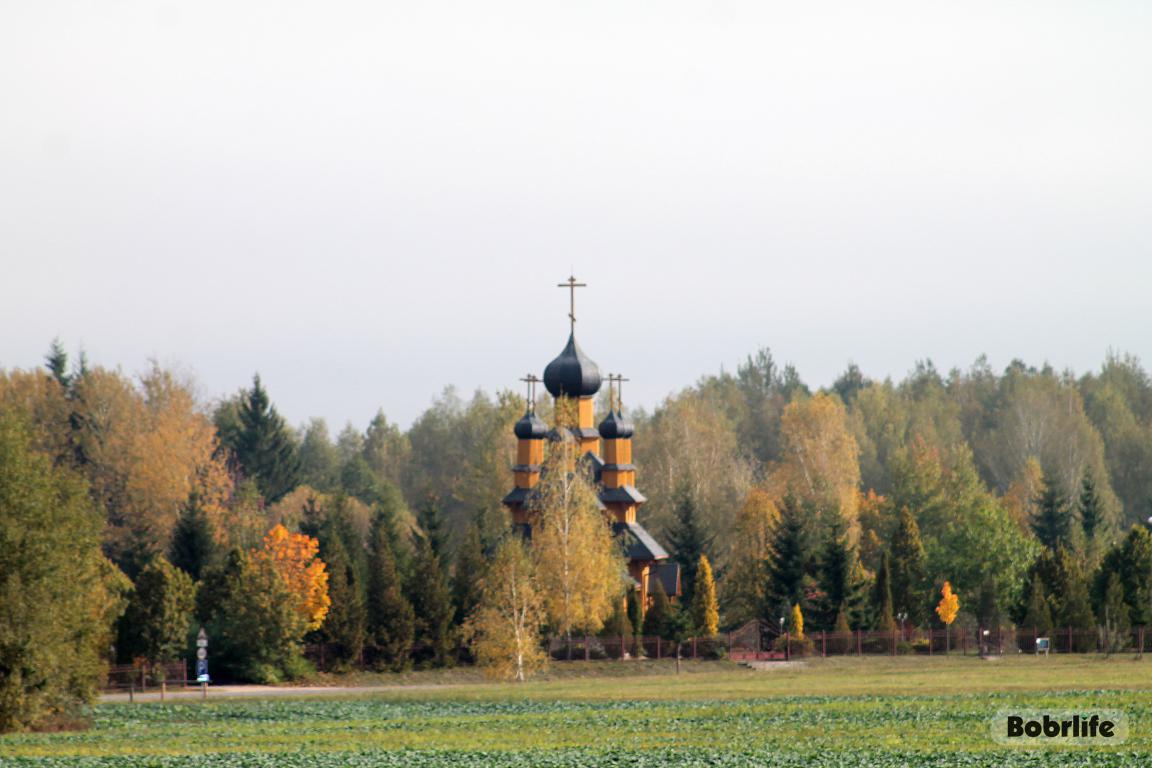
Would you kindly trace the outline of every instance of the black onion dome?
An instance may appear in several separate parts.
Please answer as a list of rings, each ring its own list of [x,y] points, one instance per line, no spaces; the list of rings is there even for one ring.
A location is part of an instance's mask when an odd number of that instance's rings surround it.
[[[520,439],[542,439],[546,437],[549,430],[547,425],[532,412],[527,412],[524,416],[515,423],[514,430],[515,436]]]
[[[574,335],[570,335],[568,342],[563,351],[545,368],[543,380],[548,392],[555,397],[563,395],[579,397],[585,397],[593,395],[600,390],[601,376],[597,365],[585,355],[575,340]]]
[[[601,437],[605,439],[620,439],[631,438],[634,433],[634,427],[632,423],[620,413],[610,411],[608,415],[601,423],[598,427]]]

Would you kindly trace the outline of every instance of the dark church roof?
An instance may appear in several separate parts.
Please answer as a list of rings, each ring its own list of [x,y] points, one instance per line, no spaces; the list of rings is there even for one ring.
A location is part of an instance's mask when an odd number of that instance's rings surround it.
[[[576,342],[573,333],[563,351],[545,368],[543,380],[549,393],[556,397],[562,394],[577,397],[584,397],[593,395],[600,390],[601,376],[596,363],[586,356]]]
[[[600,494],[601,500],[606,503],[618,502],[625,503],[643,504],[648,500],[633,486],[629,485],[625,485],[621,487],[603,490]]]
[[[610,411],[607,417],[603,420],[599,426],[599,435],[605,439],[612,439],[631,438],[634,433],[634,425],[620,413]]]
[[[515,436],[520,439],[542,439],[547,436],[549,431],[548,427],[542,420],[537,417],[535,413],[530,411],[525,413],[525,415],[515,424],[514,429]]]
[[[639,523],[631,522],[617,522],[612,525],[614,535],[621,539],[624,547],[624,554],[626,558],[636,560],[656,560],[668,558],[668,554]]]

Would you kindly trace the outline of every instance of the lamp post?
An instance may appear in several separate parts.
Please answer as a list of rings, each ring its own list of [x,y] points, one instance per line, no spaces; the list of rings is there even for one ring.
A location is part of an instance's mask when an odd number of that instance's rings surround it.
[[[786,619],[784,616],[779,616],[780,637],[784,637],[784,627]],[[788,660],[788,645],[786,640],[785,651],[785,659]]]
[[[897,614],[897,618],[900,623],[900,636],[901,642],[906,642],[905,623],[908,617],[907,611],[902,611]]]
[[[985,659],[986,655],[986,650],[988,639],[990,632],[988,629],[983,629],[981,635],[982,633],[980,648],[980,657]]]

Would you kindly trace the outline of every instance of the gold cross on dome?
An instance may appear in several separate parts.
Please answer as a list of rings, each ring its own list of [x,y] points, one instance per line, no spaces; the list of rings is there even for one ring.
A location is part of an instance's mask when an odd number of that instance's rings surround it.
[[[571,323],[571,329],[574,334],[574,326],[576,319],[574,312],[574,305],[575,289],[579,287],[587,287],[587,284],[577,282],[575,276],[570,276],[566,283],[557,284],[557,287],[566,288],[570,289],[570,311],[569,315]]]

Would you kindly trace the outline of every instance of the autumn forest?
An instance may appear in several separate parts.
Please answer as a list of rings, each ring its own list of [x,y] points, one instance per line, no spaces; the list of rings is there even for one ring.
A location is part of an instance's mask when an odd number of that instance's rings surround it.
[[[54,343],[39,369],[0,371],[0,575],[6,608],[0,619],[0,730],[32,726],[90,696],[107,665],[183,658],[200,625],[213,637],[213,674],[231,679],[275,681],[300,676],[316,661],[302,651],[323,644],[329,667],[384,669],[478,663],[500,667],[508,645],[576,631],[684,637],[786,616],[790,625],[832,629],[885,628],[900,615],[917,626],[941,625],[936,607],[945,581],[959,598],[958,624],[1125,629],[1152,621],[1152,380],[1136,358],[1110,353],[1095,372],[1077,373],[1015,361],[1001,371],[979,359],[966,370],[941,371],[923,360],[899,381],[873,379],[853,364],[828,388],[817,389],[762,348],[732,371],[708,375],[650,410],[632,409],[637,485],[648,499],[639,518],[681,564],[684,592],[677,605],[639,606],[621,601],[618,556],[597,539],[543,559],[509,543],[507,513],[499,501],[509,491],[516,444],[512,428],[528,405],[515,391],[463,395],[449,386],[405,431],[380,412],[337,430],[318,418],[294,428],[275,409],[276,381],[239,382],[236,395],[208,403],[197,398],[195,382],[157,365],[134,376],[89,362]],[[583,614],[552,605],[563,591],[549,580],[549,565],[564,557],[599,563],[600,582],[576,586]],[[499,581],[529,587],[539,619],[515,625],[498,592]],[[560,488],[565,504],[594,505],[587,489]]]

